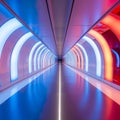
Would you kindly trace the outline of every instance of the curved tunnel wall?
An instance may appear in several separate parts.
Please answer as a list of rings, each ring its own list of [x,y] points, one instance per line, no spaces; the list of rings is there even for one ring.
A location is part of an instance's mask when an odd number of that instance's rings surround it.
[[[0,19],[1,17],[0,24],[0,90],[2,90],[24,79],[45,69],[55,64],[56,60],[56,56],[39,40],[35,37],[33,33],[32,33],[20,22],[3,6],[0,3]]]
[[[120,22],[120,16],[118,15],[119,16],[109,13],[111,14],[107,15],[95,26],[84,36],[70,49],[70,51],[64,55],[64,63],[73,67],[76,69],[77,69],[95,77],[104,79],[105,80],[109,81],[118,85],[120,85],[120,39],[119,35],[120,27],[119,28]],[[100,29],[103,27],[105,29]],[[112,24],[113,22],[114,24],[114,25]],[[77,64],[79,63],[80,65]],[[79,61],[78,59],[79,57]]]

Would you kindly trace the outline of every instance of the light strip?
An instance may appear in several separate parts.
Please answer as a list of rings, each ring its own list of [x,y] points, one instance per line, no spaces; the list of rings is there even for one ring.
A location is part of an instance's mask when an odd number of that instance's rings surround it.
[[[85,71],[88,72],[88,56],[86,51],[83,46],[78,43],[75,45],[79,46],[82,51],[83,51],[85,59]]]
[[[102,49],[102,50],[104,57],[104,61],[105,65],[104,66],[105,70],[105,74],[104,75],[105,79],[109,80],[110,81],[114,80],[113,79],[113,60],[111,51],[109,46],[107,42],[103,36],[94,30],[91,30],[87,33],[89,34],[95,38],[98,42]]]
[[[38,70],[37,69],[37,57],[42,47],[43,49],[44,45],[42,45],[38,48],[37,49],[34,56],[34,71]]]
[[[72,51],[75,53],[76,57],[77,59],[78,57],[77,62],[76,66],[77,65],[76,67],[79,68],[80,66],[80,61],[81,63],[79,55],[77,50],[73,47],[71,50]]]
[[[18,60],[20,51],[23,45],[29,38],[33,36],[33,34],[29,32],[27,33],[20,38],[16,44],[13,50],[11,57],[10,70],[11,68],[11,81],[13,81],[17,79],[18,77]]]
[[[44,63],[42,64],[44,69],[45,66],[46,68],[45,63],[47,64],[47,62],[46,57],[49,52],[49,50],[47,50],[43,57],[42,62]]]
[[[117,67],[119,67],[120,65],[120,61],[119,54],[114,50],[112,50],[116,57],[117,63]]]
[[[38,69],[40,69],[40,65],[41,61],[40,63],[41,59],[42,61],[41,56],[42,52],[46,49],[48,48],[43,48],[40,52],[38,58]]]
[[[3,24],[0,28],[0,57],[1,57],[3,46],[4,48],[5,43],[11,34],[16,30],[21,27],[22,27],[22,24],[15,18],[13,18]]]
[[[80,55],[81,61],[81,70],[85,69],[84,68],[84,60],[83,55],[81,51],[78,46],[75,45],[74,47],[77,49]]]
[[[32,65],[33,56],[34,52],[39,45],[41,44],[41,42],[37,42],[32,48],[29,55],[29,73],[32,73],[32,67],[33,63]]]
[[[70,57],[69,61],[71,66],[72,65],[75,66],[75,64],[77,62],[75,56],[74,52],[70,50],[70,52],[68,53]],[[73,63],[71,64],[71,63]],[[73,58],[74,58],[74,59]]]
[[[61,98],[62,100],[61,96],[62,98],[61,93],[61,64],[59,62],[59,84],[58,95],[59,93],[58,98],[59,96],[58,101],[58,120],[61,120],[61,115],[62,117],[61,112]]]
[[[99,50],[97,46],[93,40],[86,36],[84,36],[83,39],[89,43],[92,47],[94,51],[96,58],[96,74],[97,76],[101,76],[101,69],[102,65],[101,58]]]

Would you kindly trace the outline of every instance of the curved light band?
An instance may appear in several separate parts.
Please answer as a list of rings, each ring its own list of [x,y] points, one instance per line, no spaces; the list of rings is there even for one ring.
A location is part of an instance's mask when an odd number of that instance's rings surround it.
[[[74,64],[75,68],[77,66],[75,66],[77,61],[75,53],[74,53],[71,49],[69,53],[68,53],[70,57],[69,61],[71,66],[71,62],[73,66]],[[74,59],[73,60],[73,58],[74,58]]]
[[[105,66],[104,64],[105,70],[105,79],[110,80],[108,81],[112,81],[113,75],[113,67],[112,69],[113,61],[112,54],[108,44],[104,37],[100,34],[94,30],[91,30],[87,33],[89,34],[95,38],[98,42],[102,49],[104,56]]]
[[[116,66],[119,67],[120,65],[120,58],[118,53],[114,50],[111,51],[115,54],[117,63]]]
[[[81,61],[81,68],[83,71],[84,67],[84,60],[83,55],[81,51],[78,46],[75,45],[74,48],[76,48],[78,51],[80,55]]]
[[[42,58],[40,58],[43,51],[46,50],[47,50],[47,48],[43,48],[40,52],[38,58],[38,69],[40,69],[40,59]]]
[[[99,50],[97,46],[92,39],[86,36],[84,36],[83,39],[89,43],[92,47],[94,51],[96,58],[96,75],[100,77],[101,75],[101,69],[102,65],[101,58]]]
[[[42,61],[43,63],[43,68],[47,66],[44,65],[48,63],[47,62],[48,60],[46,58],[47,54],[51,51],[47,50],[44,54]]]
[[[71,62],[73,59],[71,59],[71,55],[70,52],[67,53],[65,57],[66,57],[66,63],[71,64]],[[70,60],[72,60],[70,61]]]
[[[34,52],[36,49],[41,43],[42,42],[37,42],[32,48],[29,55],[29,73],[32,73],[32,61]]]
[[[42,47],[46,47],[43,45],[42,45],[38,48],[37,49],[34,56],[34,71],[38,70],[37,69],[37,57]]]
[[[15,18],[13,18],[3,24],[0,28],[0,57],[1,57],[3,46],[4,48],[5,43],[11,34],[16,30],[21,27],[22,27],[22,24]]]
[[[73,47],[71,50],[72,51],[75,53],[76,57],[77,59],[78,57],[77,62],[76,66],[77,65],[76,67],[79,68],[80,66],[80,58],[77,50]]]
[[[18,77],[18,59],[20,51],[23,45],[29,38],[33,36],[33,34],[29,32],[27,33],[20,38],[16,44],[13,50],[11,57],[10,70],[11,68],[11,81],[13,81],[17,79]]]
[[[86,51],[83,46],[78,43],[75,45],[79,46],[82,51],[83,51],[85,59],[85,71],[88,72],[88,56]]]

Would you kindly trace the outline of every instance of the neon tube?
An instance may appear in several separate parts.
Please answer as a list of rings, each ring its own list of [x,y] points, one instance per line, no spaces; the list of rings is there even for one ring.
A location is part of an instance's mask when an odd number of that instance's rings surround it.
[[[84,60],[83,55],[81,51],[78,46],[75,45],[74,47],[77,49],[80,55],[81,61],[81,67],[80,67],[83,71],[84,67]]]
[[[98,42],[100,45],[102,49],[102,51],[104,55],[104,62],[105,60],[104,64],[105,62],[104,68],[105,66],[105,75],[104,76],[106,77],[104,78],[110,81],[112,81],[113,75],[113,69],[112,64],[113,66],[113,60],[111,51],[109,46],[104,37],[100,34],[94,30],[91,30],[87,33],[89,34],[95,38]]]
[[[97,46],[94,42],[93,40],[86,36],[84,36],[83,39],[89,43],[93,49],[96,57],[96,75],[100,77],[101,75],[101,67],[102,65],[101,58],[99,50]]]
[[[37,42],[32,48],[29,55],[29,73],[32,73],[32,61],[34,52],[39,45],[40,47],[41,42]]]
[[[18,77],[18,59],[20,51],[23,45],[29,38],[33,36],[33,34],[29,32],[27,33],[20,38],[16,44],[13,50],[11,57],[10,70],[11,68],[11,81],[13,81],[17,79]]]
[[[38,58],[38,69],[40,69],[40,58],[43,51],[47,49],[48,48],[43,48],[40,52]]]
[[[71,50],[72,51],[75,53],[77,60],[77,66],[75,67],[79,68],[80,66],[80,57],[77,50],[73,47]]]
[[[45,64],[46,62],[47,64],[46,57],[49,52],[49,50],[47,50],[46,53],[45,52],[42,60],[43,64],[43,68],[46,67]]]
[[[83,51],[85,59],[85,71],[88,72],[88,56],[86,51],[84,47],[78,43],[75,45],[79,46],[82,51]]]
[[[5,43],[11,34],[16,30],[21,27],[22,27],[22,24],[15,18],[13,18],[3,24],[0,28],[0,57],[1,57],[3,46],[4,48]]]
[[[41,45],[36,51],[34,57],[34,71],[38,70],[37,69],[37,57],[42,47],[44,47],[44,45]]]
[[[116,66],[119,67],[120,65],[120,58],[118,53],[114,50],[111,51],[115,54],[117,63]]]

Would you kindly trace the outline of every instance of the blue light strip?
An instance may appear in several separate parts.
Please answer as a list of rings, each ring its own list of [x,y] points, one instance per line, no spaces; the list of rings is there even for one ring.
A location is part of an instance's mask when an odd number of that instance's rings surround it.
[[[18,79],[18,59],[20,51],[23,45],[27,40],[33,36],[33,34],[29,32],[27,33],[20,38],[14,47],[11,57],[10,70],[11,68],[11,81],[15,81],[14,80]]]
[[[0,57],[1,57],[3,46],[4,48],[5,43],[11,34],[16,30],[21,27],[22,27],[22,24],[15,18],[13,18],[3,24],[0,28]]]
[[[116,64],[117,68],[118,67],[120,66],[120,59],[119,55],[116,51],[112,49],[112,52],[115,54],[117,63]]]

